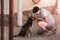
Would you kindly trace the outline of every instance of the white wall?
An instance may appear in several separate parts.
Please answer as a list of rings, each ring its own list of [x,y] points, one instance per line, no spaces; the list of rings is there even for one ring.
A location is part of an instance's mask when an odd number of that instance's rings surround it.
[[[43,7],[55,5],[56,0],[41,0],[40,3],[36,4],[33,3],[32,0],[22,0],[22,11],[29,10],[33,8],[35,6]]]
[[[23,1],[19,0],[14,0],[14,13],[17,12],[18,12],[17,17],[18,15],[17,19],[18,17],[17,21],[17,25],[21,26],[22,24],[22,11],[30,10],[31,9],[35,6],[43,7],[55,5],[55,0],[40,0],[42,1],[38,4],[35,4],[31,1],[33,0],[21,0]],[[9,0],[4,0],[4,12],[5,14],[9,14]],[[52,3],[51,4],[51,2],[52,2]]]
[[[57,12],[60,16],[60,0],[58,0]]]
[[[18,9],[17,20],[17,24],[18,26],[22,26],[22,0],[18,0]]]
[[[18,12],[18,11],[19,7],[18,9],[19,0],[14,0],[14,13]]]
[[[35,6],[43,7],[55,5],[55,1],[57,0],[41,0],[40,3],[36,4],[33,3],[32,0],[22,0],[22,11],[29,10],[31,9]],[[7,14],[9,13],[9,0],[4,0],[4,13]],[[17,10],[19,9],[18,6],[18,1],[20,0],[14,0],[14,13],[19,11]],[[51,2],[52,2],[52,3],[51,4]]]
[[[9,14],[9,0],[4,0],[4,14]],[[18,10],[18,0],[14,0],[14,12],[15,14]]]
[[[4,0],[4,14],[9,14],[9,0]]]
[[[21,9],[22,11],[21,6],[22,6],[21,2],[23,1],[19,0],[14,0],[14,13],[18,12],[16,13],[18,13],[17,16],[18,20],[17,18],[17,25],[20,26],[22,25],[22,13]],[[9,0],[4,0],[4,14],[9,14]],[[0,1],[0,3],[1,3],[1,2]]]

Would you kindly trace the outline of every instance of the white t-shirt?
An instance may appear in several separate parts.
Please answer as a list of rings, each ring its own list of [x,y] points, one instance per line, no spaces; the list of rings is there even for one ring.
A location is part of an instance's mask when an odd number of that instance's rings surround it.
[[[55,23],[55,21],[53,17],[49,11],[43,8],[41,8],[41,14],[39,16],[40,18],[44,18],[44,17],[48,16],[48,26],[54,25]]]

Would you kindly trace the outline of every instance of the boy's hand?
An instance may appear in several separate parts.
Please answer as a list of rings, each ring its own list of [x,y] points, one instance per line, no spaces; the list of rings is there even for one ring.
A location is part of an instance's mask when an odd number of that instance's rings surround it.
[[[38,22],[39,21],[44,21],[44,19],[40,18],[39,18],[35,20]]]

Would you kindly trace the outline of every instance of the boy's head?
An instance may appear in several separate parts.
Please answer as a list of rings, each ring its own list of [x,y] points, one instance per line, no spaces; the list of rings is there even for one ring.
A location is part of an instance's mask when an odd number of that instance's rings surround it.
[[[40,12],[40,8],[36,6],[36,7],[33,8],[33,13],[39,13]]]

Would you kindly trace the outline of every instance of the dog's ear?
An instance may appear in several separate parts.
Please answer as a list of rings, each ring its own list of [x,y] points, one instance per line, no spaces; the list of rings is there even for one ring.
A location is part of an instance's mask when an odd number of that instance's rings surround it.
[[[27,20],[32,21],[32,18],[30,17],[27,18],[29,19]]]

